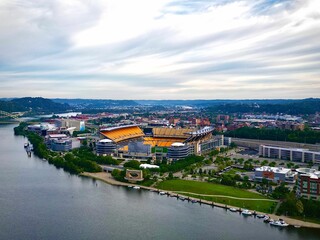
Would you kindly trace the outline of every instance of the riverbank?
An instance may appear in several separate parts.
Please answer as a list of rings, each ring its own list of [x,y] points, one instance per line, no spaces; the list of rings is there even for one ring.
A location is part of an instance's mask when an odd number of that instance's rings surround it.
[[[99,180],[112,185],[121,186],[137,186],[143,189],[157,191],[163,191],[160,189],[155,188],[151,187],[148,187],[135,184],[116,181],[111,175],[110,173],[101,172],[95,173],[84,172],[79,175],[83,176],[88,177]],[[320,230],[320,224],[312,223],[299,220],[284,216],[279,216],[272,214],[268,214],[271,218],[276,219],[281,218],[285,220],[288,224],[295,226],[299,226],[309,228],[319,228]],[[198,198],[194,197],[192,197],[182,194],[179,193],[179,196],[182,196],[191,200],[196,200],[204,204],[210,205],[223,208],[227,208],[234,207],[234,206],[217,203],[215,203]],[[172,191],[163,190],[165,192],[169,194],[169,195],[173,195],[176,196],[177,194],[176,192]],[[260,214],[265,214],[267,213],[259,212],[258,211],[255,213]]]
[[[20,122],[18,121],[0,121],[0,124],[8,125],[9,124],[16,124]]]

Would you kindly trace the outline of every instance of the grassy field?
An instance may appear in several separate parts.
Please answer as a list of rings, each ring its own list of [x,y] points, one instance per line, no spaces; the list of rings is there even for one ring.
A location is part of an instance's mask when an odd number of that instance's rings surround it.
[[[276,202],[256,200],[250,200],[234,199],[226,197],[208,196],[199,196],[195,194],[217,195],[235,197],[241,198],[256,199],[269,199],[259,194],[236,188],[219,184],[210,183],[204,182],[188,181],[182,180],[167,180],[169,181],[160,182],[157,186],[157,188],[170,191],[182,191],[191,193],[189,194],[183,194],[191,197],[195,197],[214,202],[221,203],[242,208],[247,208],[253,210],[269,213],[272,212],[277,203]]]

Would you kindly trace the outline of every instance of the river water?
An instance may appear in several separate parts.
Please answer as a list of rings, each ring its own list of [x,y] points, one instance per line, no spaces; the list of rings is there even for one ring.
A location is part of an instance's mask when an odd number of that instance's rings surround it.
[[[228,240],[241,239],[277,240],[286,239],[294,240],[303,239],[320,239],[320,230],[287,228],[281,229],[264,224],[262,220],[251,217],[244,217],[238,214],[229,212],[219,208],[185,202],[143,190],[137,190],[114,186],[90,179],[71,175],[34,156],[29,158],[22,145],[28,140],[20,136],[14,136],[13,131],[14,125],[0,125],[0,235],[0,239],[89,239],[224,239]]]

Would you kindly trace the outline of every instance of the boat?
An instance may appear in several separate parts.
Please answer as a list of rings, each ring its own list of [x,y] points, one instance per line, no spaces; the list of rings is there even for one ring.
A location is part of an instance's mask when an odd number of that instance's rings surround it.
[[[265,223],[269,223],[270,221],[270,217],[267,215],[266,214],[263,220]]]
[[[162,191],[158,193],[161,195],[165,195],[166,193]]]
[[[236,212],[239,211],[235,208],[232,207],[228,209],[232,212]]]
[[[283,220],[284,219],[280,219],[275,221],[270,221],[270,225],[275,226],[282,227],[286,227],[290,225]]]
[[[251,216],[252,214],[252,212],[246,209],[244,209],[241,213],[243,214],[241,215],[247,216]]]
[[[141,188],[138,186],[134,186],[133,189],[137,189],[137,190]]]
[[[24,148],[27,148],[29,145],[29,143],[24,143]]]
[[[257,214],[257,216],[256,214],[257,218],[264,218],[266,216],[263,214]]]
[[[299,225],[294,225],[295,228],[301,228],[301,226]]]
[[[185,201],[185,198],[183,197],[179,197],[180,200]]]
[[[198,201],[194,199],[192,199],[191,202],[193,203],[197,203]]]
[[[126,187],[130,188],[134,187],[130,185]]]

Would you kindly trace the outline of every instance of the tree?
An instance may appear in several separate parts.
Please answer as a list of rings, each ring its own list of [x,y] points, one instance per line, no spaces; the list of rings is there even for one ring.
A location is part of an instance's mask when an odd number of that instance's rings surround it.
[[[285,185],[285,183],[281,183],[280,186],[276,187],[273,192],[272,195],[273,198],[278,199],[284,199],[289,192],[290,192],[289,187],[288,189]]]
[[[85,140],[87,139],[83,140],[82,145],[83,146],[87,146],[88,144],[87,140]]]
[[[135,160],[133,160],[126,162],[124,165],[125,169],[126,168],[141,169],[140,168],[141,163],[140,162]]]
[[[117,181],[124,181],[125,171],[122,171],[118,169],[114,169],[111,174]]]
[[[236,181],[240,181],[241,180],[241,176],[239,174],[235,174],[234,179]]]
[[[243,179],[244,182],[249,182],[249,177],[248,176],[244,176]]]
[[[237,147],[237,145],[233,142],[231,142],[230,147],[232,149]]]
[[[303,201],[299,200],[296,202],[296,206],[297,212],[301,215],[302,215],[304,211],[304,207],[302,202]]]
[[[290,162],[288,163],[287,164],[287,168],[291,168],[294,167],[295,164]]]
[[[249,164],[247,163],[243,165],[245,166],[243,167],[245,170],[252,171],[253,170],[253,166],[250,162]]]
[[[269,164],[270,167],[275,167],[276,166],[276,162],[272,162],[270,163]]]
[[[230,186],[235,186],[236,182],[230,175],[223,174],[225,175],[222,175],[221,184],[222,184]]]
[[[263,180],[261,181],[262,185],[268,186],[266,185],[268,185],[268,181],[265,177],[261,179]]]
[[[244,161],[244,160],[245,159],[242,158],[238,159],[239,164],[241,164],[242,165]]]

